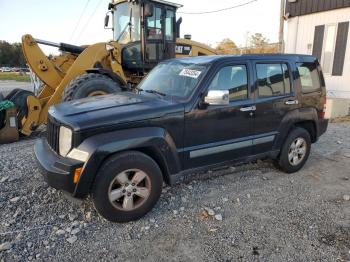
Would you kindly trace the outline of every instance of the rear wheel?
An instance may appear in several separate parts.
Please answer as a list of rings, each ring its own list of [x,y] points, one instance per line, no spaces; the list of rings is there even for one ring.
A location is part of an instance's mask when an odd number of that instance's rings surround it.
[[[117,222],[126,222],[139,219],[151,210],[158,200],[160,196],[163,182],[161,170],[153,159],[139,152],[131,151],[119,154],[107,160],[100,169],[95,179],[92,192],[92,197],[96,210],[105,218],[110,221]]]
[[[310,134],[304,129],[299,127],[292,130],[288,136],[282,148],[280,156],[278,160],[277,165],[281,170],[287,173],[293,173],[299,171],[303,167],[307,160],[309,156],[311,147],[311,143]]]
[[[114,93],[122,91],[120,84],[114,81],[110,78],[104,75],[93,73],[87,73],[77,77],[71,81],[65,89],[62,95],[62,101],[69,101],[82,98],[93,96],[105,95],[107,94]]]

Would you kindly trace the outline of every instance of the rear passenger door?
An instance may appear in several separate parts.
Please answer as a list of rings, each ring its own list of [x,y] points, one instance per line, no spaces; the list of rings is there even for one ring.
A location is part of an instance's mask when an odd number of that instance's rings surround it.
[[[292,77],[293,76],[292,71],[293,70],[292,64],[287,61],[256,61],[253,63],[253,67],[255,78],[255,90],[254,92],[256,109],[254,113],[254,133],[255,137],[253,150],[254,154],[260,154],[272,150],[273,144],[278,134],[279,128],[282,120],[287,113],[292,110],[299,107],[299,102],[295,95]]]

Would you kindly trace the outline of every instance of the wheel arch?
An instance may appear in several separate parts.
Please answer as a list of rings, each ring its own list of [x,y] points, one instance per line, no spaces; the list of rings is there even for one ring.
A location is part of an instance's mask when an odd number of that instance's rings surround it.
[[[142,147],[138,148],[132,149],[133,151],[137,151],[142,153],[148,156],[154,160],[157,164],[161,170],[163,176],[163,180],[167,183],[165,184],[170,184],[170,172],[167,164],[165,159],[161,153],[157,148],[151,147]]]
[[[315,121],[310,120],[306,120],[304,121],[296,122],[294,125],[294,127],[300,127],[304,129],[309,133],[311,140],[312,143],[315,143],[317,140],[316,125]]]
[[[279,127],[279,134],[274,144],[274,149],[280,149],[288,135],[294,127],[299,127],[303,128],[309,132],[312,143],[315,143],[317,140],[318,128],[316,123],[318,118],[316,109],[312,107],[302,108],[291,111],[286,114],[283,118]]]
[[[103,68],[91,68],[86,70],[86,73],[94,73],[104,75],[110,78],[114,81],[120,83],[122,89],[125,89],[127,85],[127,82],[120,76],[111,70]]]
[[[117,131],[94,136],[87,139],[77,148],[89,152],[90,156],[84,166],[84,170],[77,184],[73,195],[77,197],[83,197],[89,194],[93,183],[97,173],[105,161],[116,154],[128,151],[138,151],[152,158],[158,165],[162,172],[164,181],[170,184],[170,175],[180,172],[181,166],[180,160],[178,156],[175,144],[170,135],[163,128],[152,127],[148,128],[137,128]]]

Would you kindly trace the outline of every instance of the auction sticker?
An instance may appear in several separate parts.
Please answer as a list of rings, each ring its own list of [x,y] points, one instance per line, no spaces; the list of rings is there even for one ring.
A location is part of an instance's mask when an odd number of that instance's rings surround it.
[[[201,71],[194,70],[188,69],[187,70],[186,68],[182,70],[179,75],[181,76],[185,76],[197,79],[200,76],[201,72]]]

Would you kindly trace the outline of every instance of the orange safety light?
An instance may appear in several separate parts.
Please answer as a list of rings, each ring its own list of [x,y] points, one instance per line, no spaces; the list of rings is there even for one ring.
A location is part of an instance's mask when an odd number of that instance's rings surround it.
[[[73,180],[73,182],[75,185],[78,181],[82,172],[82,167],[75,169]]]

